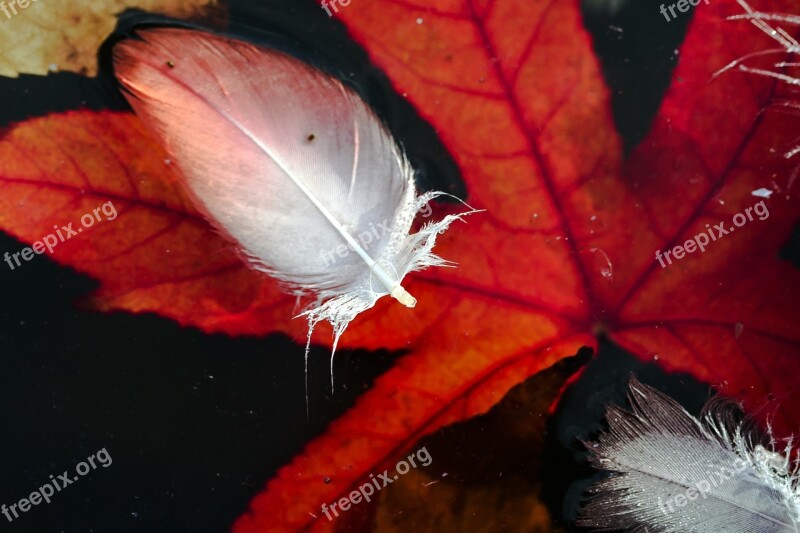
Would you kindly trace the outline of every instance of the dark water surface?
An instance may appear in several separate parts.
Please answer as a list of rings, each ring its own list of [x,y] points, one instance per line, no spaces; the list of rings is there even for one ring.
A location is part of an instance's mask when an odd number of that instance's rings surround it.
[[[114,462],[87,475],[45,504],[8,525],[0,515],[0,531],[224,531],[247,507],[249,501],[275,472],[353,404],[355,400],[401,353],[341,351],[335,361],[336,393],[329,394],[328,349],[313,348],[309,371],[310,417],[306,417],[303,350],[288,337],[249,338],[208,335],[154,315],[102,314],[79,310],[74,303],[95,288],[95,282],[40,257],[14,273],[0,268],[0,355],[0,503],[11,504],[103,447]],[[366,54],[348,39],[344,29],[310,1],[232,2],[230,34],[290,50],[352,84],[375,107],[404,146],[419,173],[420,187],[464,193],[459,171],[430,126],[392,89],[384,75],[368,63]],[[670,24],[659,23],[656,2],[638,2],[612,15],[592,5],[587,4],[585,15],[612,90],[615,117],[628,149],[643,137],[659,104],[689,17]],[[644,365],[606,343],[581,380],[568,395],[547,435],[547,453],[556,467],[547,472],[552,512],[557,517],[572,517],[580,490],[573,483],[592,474],[574,450],[574,436],[587,437],[601,426],[604,401],[623,402],[624,384],[632,370],[644,381],[663,388],[696,411],[708,396],[708,388],[680,376],[665,377],[653,366]],[[12,80],[0,78],[0,121],[3,125],[52,112],[86,107],[96,109],[126,109],[108,73],[108,46],[100,54],[105,70],[97,80],[66,73]],[[0,250],[21,250],[23,244],[2,233]],[[134,22],[158,20],[126,17],[119,34],[125,34]]]

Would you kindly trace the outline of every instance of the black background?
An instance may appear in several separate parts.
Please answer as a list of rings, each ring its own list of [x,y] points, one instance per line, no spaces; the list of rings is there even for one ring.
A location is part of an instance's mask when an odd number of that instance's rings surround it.
[[[100,449],[107,448],[114,464],[92,472],[52,498],[52,503],[35,507],[10,524],[0,515],[0,531],[225,531],[279,467],[285,464],[349,406],[402,353],[341,351],[334,363],[337,388],[332,396],[328,384],[328,349],[314,348],[309,369],[310,415],[307,419],[304,387],[303,338],[295,341],[281,335],[257,338],[208,335],[154,315],[102,314],[81,310],[75,303],[95,288],[97,282],[39,256],[13,272],[0,266],[0,502],[10,505]],[[378,111],[407,150],[418,171],[421,187],[463,191],[457,168],[436,139],[434,129],[419,118],[347,36],[342,26],[311,1],[231,2],[230,33],[289,50],[353,84]],[[627,147],[633,146],[645,133],[665,89],[690,15],[667,24],[658,12],[658,2],[620,3],[620,10],[603,9],[610,2],[586,2],[585,15],[612,90],[615,116]],[[108,50],[112,40],[100,51],[101,75],[94,80],[70,73],[0,79],[0,124],[5,127],[27,118],[78,108],[126,108],[108,71]],[[609,357],[605,370],[617,385],[638,364],[612,350],[601,349],[601,357]],[[18,251],[26,245],[0,233],[0,253]],[[126,34],[133,24],[158,20],[126,15],[118,33]],[[624,388],[608,386],[609,394],[620,396]],[[578,424],[575,413],[565,427]],[[598,424],[602,409],[591,415]],[[358,0],[346,9],[358,9]]]

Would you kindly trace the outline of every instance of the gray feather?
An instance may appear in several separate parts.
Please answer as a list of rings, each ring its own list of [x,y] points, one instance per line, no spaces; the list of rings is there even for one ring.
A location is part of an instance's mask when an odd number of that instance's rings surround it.
[[[601,434],[596,442],[587,444],[596,467],[611,472],[610,476],[589,488],[591,497],[580,513],[578,524],[602,530],[624,529],[638,532],[771,533],[800,531],[800,492],[798,488],[798,463],[791,464],[791,439],[787,443],[783,453],[779,452],[769,430],[764,436],[742,421],[738,405],[715,400],[708,403],[699,421],[671,398],[631,378],[629,397],[631,412],[610,405],[607,413],[608,431]]]

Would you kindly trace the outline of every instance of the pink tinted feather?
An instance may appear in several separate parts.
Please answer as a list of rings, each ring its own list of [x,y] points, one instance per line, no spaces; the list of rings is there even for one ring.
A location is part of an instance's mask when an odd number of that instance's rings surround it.
[[[217,227],[235,241],[254,267],[275,277],[296,294],[314,293],[317,303],[302,314],[309,319],[309,334],[318,320],[330,320],[335,332],[334,345],[351,320],[388,293],[411,308],[416,302],[400,285],[410,271],[449,264],[431,252],[437,235],[466,214],[450,215],[409,235],[414,216],[430,200],[443,193],[433,192],[417,196],[412,171],[400,149],[363,101],[339,81],[290,56],[236,40],[199,31],[162,28],[140,31],[138,39],[125,40],[114,48],[115,71],[134,110],[162,141],[185,177],[187,189],[200,208]],[[355,253],[333,255],[330,251],[344,248]],[[361,236],[373,232],[369,244]],[[389,230],[378,234],[376,225]]]

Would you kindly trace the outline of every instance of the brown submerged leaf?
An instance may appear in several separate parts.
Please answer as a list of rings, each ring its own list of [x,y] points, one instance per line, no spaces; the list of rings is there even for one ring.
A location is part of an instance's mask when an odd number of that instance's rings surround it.
[[[380,497],[366,505],[362,502],[341,515],[335,527],[337,531],[371,530],[380,532],[431,531],[459,531],[482,532],[507,531],[556,532],[563,531],[554,524],[550,512],[541,499],[543,484],[541,479],[544,456],[544,438],[550,410],[568,381],[591,357],[591,349],[583,348],[575,356],[565,358],[511,389],[505,397],[487,413],[442,429],[424,438],[395,459],[400,459],[424,447],[432,459],[429,465],[411,470],[380,492]]]
[[[51,70],[72,71],[88,75],[95,75],[97,71],[96,57],[99,46],[113,30],[116,24],[116,15],[131,7],[183,19],[196,16],[216,5],[217,0],[110,0],[89,2],[77,0],[16,0],[5,2],[6,10],[0,6],[0,76],[16,77],[20,74],[32,74],[45,75]]]

